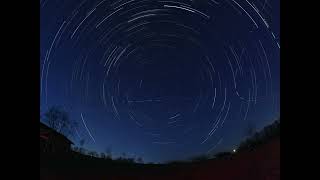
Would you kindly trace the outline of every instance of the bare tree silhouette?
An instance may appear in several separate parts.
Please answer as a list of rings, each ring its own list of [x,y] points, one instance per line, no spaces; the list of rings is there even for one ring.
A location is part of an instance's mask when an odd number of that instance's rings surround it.
[[[110,146],[105,149],[106,157],[106,158],[111,159],[112,159],[112,147]]]
[[[247,122],[247,125],[245,129],[245,135],[246,137],[250,137],[254,135],[256,131],[256,126],[254,122],[250,120]]]
[[[100,158],[106,159],[106,157],[105,153],[101,152],[100,154]]]
[[[85,143],[85,139],[81,139],[79,142],[79,143],[82,148]]]
[[[73,135],[74,131],[73,130],[76,125],[76,123],[71,121],[67,112],[60,107],[56,106],[52,106],[48,111],[44,113],[44,117],[47,122],[49,127],[50,127],[59,133],[60,133],[66,136],[67,138],[69,135]]]
[[[139,163],[143,163],[144,162],[142,158],[140,157],[138,157],[136,161]]]

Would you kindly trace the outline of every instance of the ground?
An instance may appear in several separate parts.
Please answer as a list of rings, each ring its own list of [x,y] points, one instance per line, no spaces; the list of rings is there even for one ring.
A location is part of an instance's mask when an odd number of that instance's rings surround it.
[[[212,179],[227,180],[241,179],[246,180],[276,180],[280,179],[280,138],[277,138],[268,143],[263,145],[252,151],[247,151],[236,153],[232,158],[208,160],[199,162],[164,165],[140,165],[134,164],[130,165],[116,164],[112,164],[88,163],[84,166],[78,165],[84,162],[74,162],[69,164],[66,162],[61,162],[60,169],[57,164],[50,167],[43,165],[41,169],[40,178],[44,180],[63,179],[94,179],[123,180],[127,179],[134,180],[156,180],[165,179],[188,180],[210,180]]]

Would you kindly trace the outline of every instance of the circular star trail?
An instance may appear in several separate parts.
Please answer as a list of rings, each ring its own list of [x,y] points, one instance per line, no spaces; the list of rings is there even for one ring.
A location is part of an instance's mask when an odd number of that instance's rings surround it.
[[[89,147],[101,151],[108,145],[115,147],[118,151],[135,154],[157,161],[185,158],[198,153],[211,153],[218,150],[233,149],[243,136],[242,131],[249,120],[261,126],[279,115],[279,85],[280,43],[278,19],[278,4],[269,0],[183,0],[179,1],[151,0],[56,1],[40,0],[41,18],[40,78],[41,88],[41,108],[45,109],[53,105],[61,105],[81,124],[76,130],[75,141],[86,137]]]

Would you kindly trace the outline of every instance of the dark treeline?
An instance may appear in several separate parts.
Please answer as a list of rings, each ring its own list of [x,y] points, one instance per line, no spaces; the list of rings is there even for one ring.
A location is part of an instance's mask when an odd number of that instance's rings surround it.
[[[249,123],[248,128],[248,132],[245,133],[247,133],[249,137],[248,137],[241,142],[236,150],[236,152],[219,152],[215,154],[202,154],[189,159],[192,162],[200,162],[205,161],[209,159],[224,159],[232,157],[233,154],[244,151],[252,151],[259,147],[259,146],[269,142],[275,138],[280,138],[280,119],[277,119],[270,125],[264,127],[261,131],[257,132],[256,132],[254,126],[253,128],[253,124]],[[171,163],[175,164],[179,163],[183,163],[185,161],[173,161],[169,163]]]
[[[66,159],[91,160],[95,160],[109,162],[120,163],[133,164],[137,163],[140,164],[145,163],[141,157],[129,157],[126,153],[122,153],[120,157],[112,157],[112,152],[111,147],[106,148],[105,152],[99,152],[88,150],[83,147],[86,142],[85,139],[80,139],[77,147],[76,145],[70,146],[74,143],[67,138],[75,135],[75,131],[78,125],[75,120],[70,119],[68,112],[62,107],[58,106],[54,106],[49,108],[49,109],[40,116],[41,120],[47,124],[40,123],[40,155],[41,159],[45,159],[50,161],[54,161],[58,160],[62,158]],[[67,141],[70,141],[70,144],[66,144]],[[61,146],[65,146],[62,149]],[[46,161],[41,161],[44,163]]]
[[[279,138],[280,136],[280,119],[277,120],[272,123],[272,124],[265,127],[260,131],[259,132],[255,132],[254,135],[246,139],[242,142],[240,144],[237,151],[252,150],[261,145],[266,143],[275,138]]]
[[[144,164],[143,158],[139,157],[129,157],[123,152],[120,157],[113,157],[112,152],[110,147],[104,152],[99,153],[95,151],[91,151],[84,148],[83,147],[86,141],[82,138],[79,142],[79,146],[74,146],[70,147],[70,151],[66,154],[67,153],[44,153],[40,146],[40,154],[43,160],[42,162],[45,162],[45,159],[51,161],[57,160],[61,157],[76,160],[96,162],[128,164]],[[265,127],[260,131],[256,132],[252,124],[248,125],[248,138],[241,142],[236,150],[237,153],[243,151],[250,151],[254,150],[259,146],[268,142],[275,138],[280,138],[280,118],[271,124]],[[51,108],[41,116],[44,122],[47,122],[48,126],[58,133],[63,135],[66,137],[75,135],[74,130],[77,125],[78,124],[71,120],[70,119],[67,112],[60,107],[55,106]],[[232,156],[235,152],[219,152],[215,154],[202,154],[198,156],[193,157],[188,160],[184,161],[175,161],[167,162],[167,164],[178,164],[188,162],[199,162],[204,161],[209,159],[222,158],[228,158]]]

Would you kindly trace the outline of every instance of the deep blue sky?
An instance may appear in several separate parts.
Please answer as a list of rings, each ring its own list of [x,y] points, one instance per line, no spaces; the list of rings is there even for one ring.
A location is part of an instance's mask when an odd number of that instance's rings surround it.
[[[87,141],[83,147],[103,153],[110,146],[115,157],[124,152],[130,156],[141,156],[145,161],[160,162],[178,159],[183,159],[199,154],[233,150],[244,137],[246,128],[251,121],[258,129],[268,124],[280,116],[279,97],[280,62],[279,1],[275,0],[197,0],[163,1],[139,0],[67,0],[41,0],[40,37],[41,42],[40,53],[41,113],[45,112],[47,108],[56,105],[62,106],[79,125],[77,134],[70,138],[78,145],[81,137]]]

